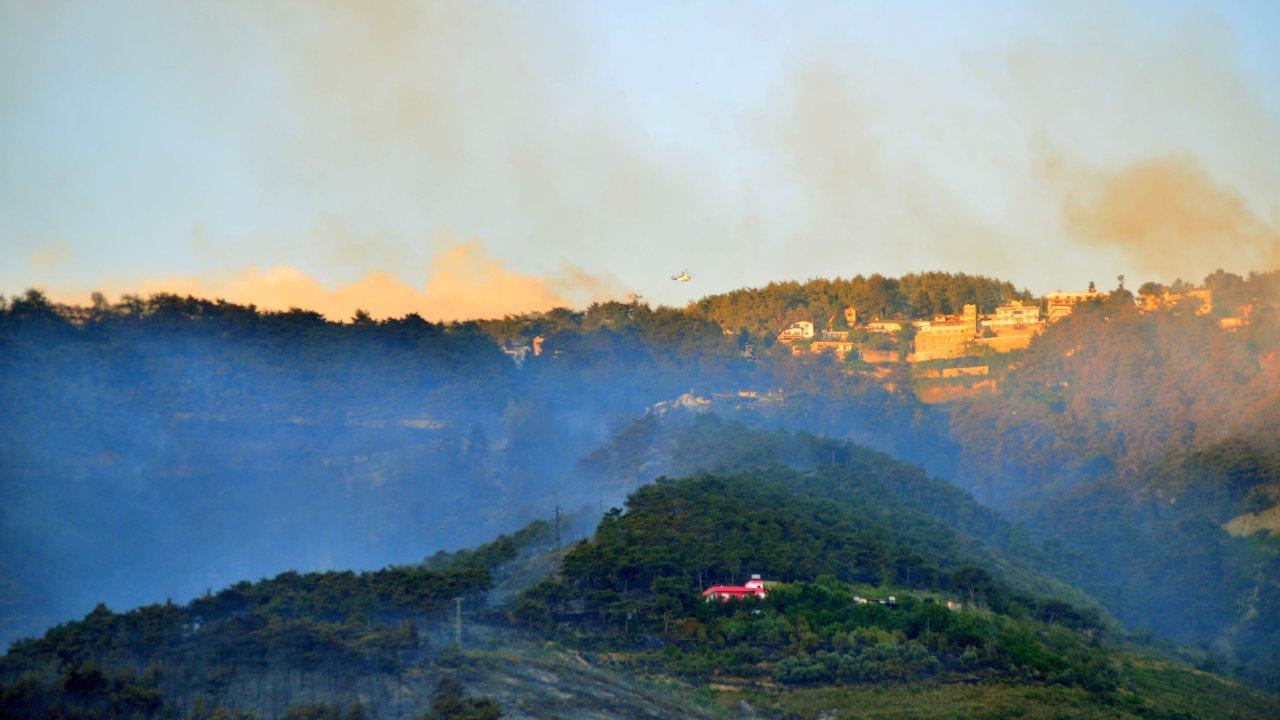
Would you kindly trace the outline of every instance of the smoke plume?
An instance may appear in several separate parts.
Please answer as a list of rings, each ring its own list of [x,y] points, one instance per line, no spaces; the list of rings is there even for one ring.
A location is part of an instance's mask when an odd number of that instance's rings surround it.
[[[315,3],[305,6],[236,2],[123,9],[96,3],[31,3],[0,6],[0,107],[0,139],[0,291],[14,292],[36,282],[87,289],[137,278],[192,278],[203,292],[270,290],[259,302],[277,304],[297,296],[395,310],[446,301],[425,296],[431,285],[396,283],[378,272],[429,265],[416,239],[451,230],[481,237],[501,261],[542,278],[541,290],[518,294],[527,306],[596,295],[562,265],[614,272],[627,287],[666,303],[776,279],[944,268],[1001,275],[1044,291],[1127,270],[1198,277],[1218,266],[1237,272],[1270,265],[1280,190],[1280,131],[1272,43],[1245,40],[1238,17],[1218,8],[1083,3],[1008,14],[933,7],[925,24],[916,12],[885,12],[849,4],[711,7],[685,3],[677,12],[571,3],[553,13],[538,5],[443,1],[424,3]],[[1057,149],[1069,171],[1049,184],[1037,175],[1037,141]],[[209,253],[171,247],[194,227],[219,240]],[[50,271],[54,254],[34,248],[62,242],[74,250],[76,261]],[[377,286],[392,294],[377,304],[359,294]],[[670,273],[688,268],[697,282],[671,284]],[[230,248],[224,238],[253,238]],[[321,233],[304,230],[323,217]]]
[[[1251,210],[1237,191],[1214,180],[1193,158],[1179,154],[1139,161],[1115,170],[1071,166],[1060,160],[1051,160],[1046,171],[1062,192],[1061,216],[1068,233],[1084,242],[1121,251],[1135,268],[1164,278],[1181,277],[1196,278],[1225,263],[1235,267],[1270,268],[1280,262],[1280,229]]]
[[[499,317],[503,315],[577,305],[622,294],[613,278],[591,274],[568,265],[553,278],[515,272],[488,255],[478,240],[450,246],[431,261],[423,287],[416,287],[380,271],[370,272],[353,282],[331,288],[296,267],[283,265],[264,270],[250,267],[233,276],[214,281],[193,277],[180,277],[145,281],[129,286],[108,288],[109,292],[141,294],[172,293],[213,299],[218,298],[271,310],[286,310],[293,307],[315,310],[333,320],[349,319],[358,308],[376,318],[397,317],[414,312],[432,321]],[[75,302],[85,298],[55,294],[55,298]]]

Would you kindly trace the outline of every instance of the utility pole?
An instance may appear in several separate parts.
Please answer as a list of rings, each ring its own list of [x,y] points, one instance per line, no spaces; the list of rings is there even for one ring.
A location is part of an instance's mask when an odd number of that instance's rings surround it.
[[[559,504],[555,505],[555,532],[554,536],[555,548],[558,552],[561,547],[561,533],[560,529],[561,517],[561,512]]]
[[[462,596],[455,597],[455,642],[460,652],[463,648],[462,633]]]

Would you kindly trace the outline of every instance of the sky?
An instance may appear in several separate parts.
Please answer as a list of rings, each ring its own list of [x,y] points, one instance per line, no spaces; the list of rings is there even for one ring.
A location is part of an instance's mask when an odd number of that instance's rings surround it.
[[[1235,272],[1280,268],[1280,3],[733,2],[289,3],[285,2],[0,2],[0,293],[39,287],[58,300],[84,301],[90,293],[182,292],[275,308],[308,307],[342,319],[360,307],[377,316],[482,317],[640,294],[650,302],[681,305],[703,295],[780,280],[943,269],[997,276],[1037,292],[1150,280],[1199,279],[1218,267]],[[670,279],[687,269],[691,283]]]

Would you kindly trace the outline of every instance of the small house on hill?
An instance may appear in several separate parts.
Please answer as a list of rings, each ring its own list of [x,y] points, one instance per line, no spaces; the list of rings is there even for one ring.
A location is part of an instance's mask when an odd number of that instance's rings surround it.
[[[813,323],[806,321],[798,321],[792,323],[789,327],[783,330],[778,336],[778,341],[784,343],[789,343],[798,340],[805,340],[814,338],[814,328]]]
[[[718,585],[709,587],[703,591],[702,596],[709,602],[715,600],[726,602],[730,600],[740,600],[747,597],[755,597],[763,599],[767,597],[769,590],[759,574],[753,574],[750,579],[745,585],[739,586]]]

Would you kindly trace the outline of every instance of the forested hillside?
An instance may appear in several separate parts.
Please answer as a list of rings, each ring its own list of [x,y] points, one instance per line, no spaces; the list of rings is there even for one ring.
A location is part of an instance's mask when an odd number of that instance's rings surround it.
[[[530,591],[517,613],[529,623],[546,622],[538,613],[544,602],[553,616],[581,612],[586,621],[602,621],[627,637],[632,625],[661,627],[674,637],[697,638],[731,653],[740,642],[762,652],[763,639],[780,651],[795,643],[786,629],[761,622],[760,634],[726,638],[727,627],[715,622],[704,631],[699,624],[714,618],[696,592],[707,585],[742,583],[752,573],[793,585],[799,593],[814,583],[831,591],[827,602],[848,605],[852,621],[827,630],[849,632],[860,626],[856,619],[889,621],[896,607],[857,608],[845,582],[876,588],[881,599],[897,590],[945,592],[1005,613],[1049,618],[1096,632],[1104,628],[1098,612],[1030,595],[976,562],[996,568],[999,563],[960,543],[953,530],[908,503],[870,493],[861,484],[862,473],[773,471],[735,477],[702,476],[680,481],[661,480],[634,493],[624,512],[615,510],[604,518],[593,539],[574,547],[566,556],[563,586],[546,585]],[[750,651],[742,647],[745,657],[726,656],[710,663],[721,669],[750,672]],[[930,667],[944,664],[940,658],[929,659],[923,645],[897,648]],[[814,658],[781,652],[770,659],[794,665],[814,662]],[[952,614],[933,613],[933,629],[943,632]],[[786,607],[789,596],[784,594],[767,607]],[[700,656],[706,644],[701,641],[690,646]],[[835,650],[828,635],[821,649]],[[929,614],[924,608],[903,607],[908,611]]]
[[[954,717],[957,708],[922,706],[906,689],[964,683],[977,687],[967,715],[1023,711],[1024,700],[999,695],[995,688],[1040,687],[1033,707],[1074,717],[1176,716],[1199,702],[1168,689],[1191,678],[1191,670],[1138,654],[1092,608],[1026,590],[1002,570],[1004,563],[975,564],[953,530],[913,503],[873,491],[898,481],[864,467],[852,472],[776,470],[736,476],[703,475],[646,486],[605,517],[593,538],[574,546],[566,555],[562,577],[531,588],[514,608],[513,619],[583,651],[605,652],[637,673],[661,671],[704,682],[787,712],[832,712],[860,718],[867,710],[857,688],[871,685],[894,699],[895,711],[912,717]],[[1266,716],[1280,706],[1220,681],[1200,687],[1217,698],[1218,706],[1195,711],[1203,717]],[[709,584],[743,582],[753,572],[774,583],[766,599],[705,603],[698,591]]]
[[[0,714],[5,717],[164,718],[393,718],[445,702],[475,706],[453,688],[454,698],[431,697],[432,682],[443,677],[446,691],[452,676],[440,671],[440,656],[445,650],[430,629],[457,598],[466,599],[468,610],[479,605],[502,568],[521,557],[546,551],[554,540],[551,526],[542,521],[477,549],[434,558],[426,565],[394,566],[371,572],[286,573],[254,583],[242,582],[182,605],[166,602],[116,614],[101,604],[80,621],[59,625],[39,639],[17,642],[0,661]]]
[[[36,292],[5,302],[0,315],[0,638],[12,639],[86,612],[100,599],[125,608],[161,597],[194,598],[209,588],[292,569],[373,568],[475,543],[561,508],[605,508],[658,475],[832,466],[872,469],[886,459],[842,444],[751,430],[792,430],[861,443],[928,469],[886,465],[877,471],[905,479],[876,492],[911,492],[941,522],[1090,592],[1126,625],[1211,650],[1222,668],[1270,687],[1280,675],[1274,643],[1277,490],[1275,448],[1280,432],[1280,346],[1275,272],[1243,278],[1219,272],[1205,279],[1217,299],[1212,314],[1198,317],[1189,306],[1140,315],[1125,291],[1082,307],[1035,339],[1028,350],[993,363],[992,390],[937,406],[919,402],[907,364],[878,368],[766,346],[781,324],[804,317],[820,323],[848,302],[866,313],[921,315],[1025,295],[1000,280],[947,274],[783,284],[711,297],[680,310],[619,302],[469,323],[434,324],[415,317],[334,323],[306,311],[272,313],[227,303],[163,296],[74,308],[55,306]],[[738,420],[681,434],[682,414],[708,411]],[[531,344],[539,336],[543,352],[516,363],[502,348]],[[1217,320],[1248,306],[1248,324],[1229,332]],[[971,491],[984,507],[944,481]],[[684,394],[690,410],[669,402]]]
[[[703,298],[689,305],[689,312],[709,319],[734,332],[744,331],[754,338],[771,340],[780,329],[797,320],[823,322],[829,318],[842,319],[845,308],[854,307],[861,317],[869,319],[928,318],[936,314],[958,313],[965,304],[976,304],[980,312],[990,312],[998,305],[1013,299],[1032,300],[1030,292],[1017,290],[1011,282],[960,273],[928,272],[891,278],[876,274],[866,277],[860,275],[849,279],[813,279],[803,283],[792,281],[771,283],[762,288],[746,288]]]
[[[554,526],[544,521],[482,547],[372,572],[287,573],[256,583],[243,582],[183,605],[167,603],[116,614],[103,606],[34,640],[19,642],[0,661],[0,712],[13,717],[336,720],[385,718],[728,717],[745,713],[761,717],[878,716],[877,704],[890,703],[904,716],[926,718],[1014,713],[1095,718],[1203,717],[1266,718],[1280,710],[1275,700],[1131,643],[1093,607],[1029,589],[991,549],[963,537],[907,492],[881,492],[914,479],[895,475],[896,463],[874,453],[842,459],[837,448],[836,467],[662,480],[636,491],[622,508],[606,513],[593,537],[562,551],[554,549]],[[704,584],[742,579],[748,571],[765,574],[772,588],[767,599],[707,603],[698,594]],[[496,582],[539,566],[542,580],[506,602],[490,592]],[[456,647],[453,599],[462,597],[465,648]],[[774,444],[803,448],[805,439],[777,437]]]
[[[719,328],[675,311],[645,311],[624,328],[590,324],[581,312],[571,316],[586,324],[574,332],[549,333],[548,353],[517,366],[492,337],[473,323],[434,324],[415,317],[334,324],[306,311],[269,313],[238,305],[164,296],[77,308],[56,308],[34,292],[0,308],[0,615],[4,642],[84,612],[101,598],[125,606],[164,596],[191,597],[210,587],[290,569],[369,568],[416,558],[426,549],[461,547],[551,513],[556,504],[597,503],[596,490],[562,484],[563,474],[578,457],[648,405],[698,387],[735,387],[768,370],[743,362]]]
[[[1089,562],[1066,566],[1063,577],[1090,591],[1129,626],[1210,649],[1217,666],[1264,687],[1277,688],[1280,678],[1280,545],[1265,529],[1248,534],[1230,533],[1229,521],[1238,516],[1277,505],[1279,473],[1275,440],[1230,440],[1196,451],[1173,453],[1126,480],[1111,476],[1080,485],[1064,495],[1047,498],[1022,514],[1027,524],[1056,539]]]
[[[161,295],[61,308],[34,292],[0,303],[0,571],[0,640],[6,641],[83,612],[102,599],[129,606],[157,596],[191,597],[210,587],[293,568],[372,567],[412,559],[425,547],[461,547],[564,507],[618,501],[628,487],[603,488],[576,482],[569,472],[576,460],[654,404],[693,390],[704,395],[789,387],[796,398],[815,398],[768,409],[775,425],[800,419],[819,428],[906,426],[917,421],[908,403],[869,380],[849,381],[832,362],[795,364],[785,354],[748,361],[717,324],[682,311],[621,302],[478,323],[433,324],[415,316],[377,321],[359,314],[349,323],[333,323],[305,310],[276,313],[228,303]],[[527,343],[540,334],[545,352],[518,364],[502,351],[502,343]],[[871,433],[891,443],[905,432]]]
[[[929,519],[922,527],[938,523],[951,528],[962,537],[974,539],[1041,568],[1080,559],[1062,556],[1058,548],[1046,553],[1027,533],[952,484],[927,474],[919,466],[894,459],[891,455],[854,444],[805,433],[764,429],[709,414],[688,416],[645,416],[619,432],[609,443],[586,455],[576,469],[595,484],[619,484],[634,487],[658,475],[681,476],[702,472],[735,474],[794,470],[822,472],[842,480],[820,483],[809,489],[814,495],[842,503],[881,508],[898,523],[902,517],[922,514]]]
[[[1017,514],[1025,526],[1017,526],[951,485],[880,453],[811,436],[756,430],[709,415],[692,418],[642,418],[582,461],[581,470],[601,483],[633,481],[644,473],[682,475],[700,471],[736,473],[780,468],[816,469],[860,478],[861,495],[913,503],[922,512],[1035,568],[1090,592],[1131,629],[1148,631],[1207,649],[1218,667],[1265,687],[1274,686],[1280,595],[1275,584],[1280,558],[1276,543],[1264,531],[1253,537],[1235,537],[1223,527],[1232,518],[1274,506],[1280,494],[1280,457],[1275,440],[1231,440],[1189,453],[1176,453],[1129,479],[1111,476],[1078,484]],[[1003,572],[1017,576],[1019,563],[1004,564]],[[857,495],[841,494],[836,499],[856,502]]]
[[[1280,655],[1275,651],[1280,589],[1275,580],[1280,548],[1265,529],[1251,536],[1232,535],[1227,523],[1244,514],[1268,511],[1280,502],[1280,474],[1275,448],[1280,439],[1280,329],[1275,312],[1276,273],[1243,279],[1218,273],[1205,281],[1223,301],[1206,317],[1185,308],[1140,315],[1125,292],[1080,308],[1036,340],[1014,369],[1000,378],[1000,391],[964,400],[951,407],[950,435],[961,453],[952,477],[975,495],[1085,560],[1064,565],[1062,577],[1092,592],[1127,625],[1214,650],[1221,666],[1270,688],[1280,681]],[[1217,321],[1235,302],[1252,306],[1251,324],[1236,331],[1222,331]]]
[[[1130,477],[1171,450],[1201,447],[1232,437],[1280,432],[1280,368],[1274,353],[1280,350],[1280,316],[1259,311],[1250,325],[1235,332],[1222,331],[1214,317],[1184,313],[1139,314],[1127,293],[1117,293],[1106,302],[1085,305],[1036,340],[1015,369],[1002,378],[1001,392],[960,402],[953,412],[952,435],[963,450],[958,476],[979,498],[999,506],[1014,506],[1025,496],[1064,488],[1082,479],[1114,475]]]

